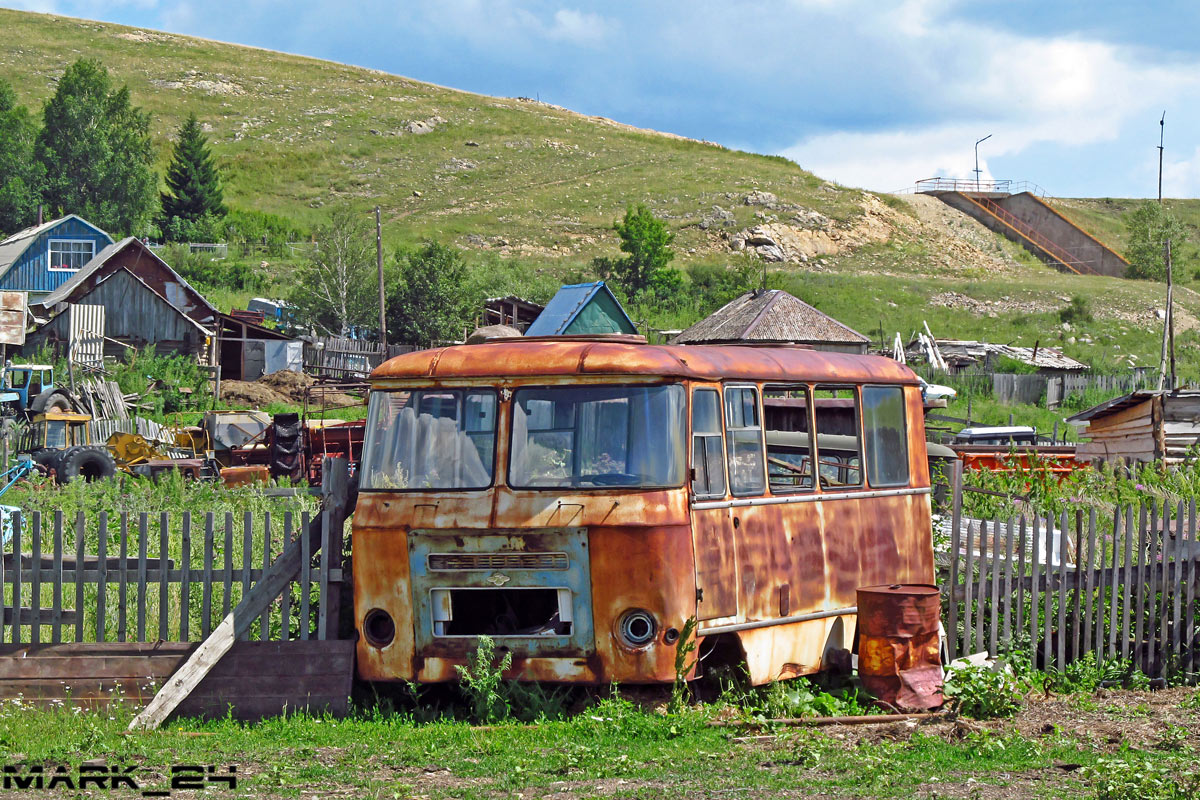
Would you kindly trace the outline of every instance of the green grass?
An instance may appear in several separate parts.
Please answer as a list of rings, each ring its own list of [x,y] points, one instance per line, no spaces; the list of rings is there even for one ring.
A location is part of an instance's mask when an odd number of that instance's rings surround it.
[[[318,793],[377,798],[457,798],[533,796],[650,798],[813,797],[899,798],[953,796],[1095,797],[1101,779],[1088,771],[1108,763],[1104,778],[1112,779],[1114,763],[1142,762],[1180,774],[1194,748],[1185,741],[1170,752],[1149,747],[1109,755],[1082,736],[1063,734],[1024,736],[1012,727],[947,726],[917,731],[894,727],[835,731],[778,728],[773,737],[739,740],[748,731],[708,727],[714,708],[700,708],[673,715],[640,711],[623,701],[606,700],[569,720],[530,725],[503,723],[483,729],[449,721],[418,725],[403,715],[367,711],[347,720],[299,715],[245,726],[231,721],[171,723],[155,734],[122,735],[133,709],[119,707],[106,713],[31,710],[10,705],[0,711],[0,737],[5,743],[8,763],[56,765],[96,758],[138,766],[143,788],[156,788],[173,763],[237,765],[240,793],[258,797],[300,797]],[[1076,764],[1071,770],[1055,769],[1056,764]]]

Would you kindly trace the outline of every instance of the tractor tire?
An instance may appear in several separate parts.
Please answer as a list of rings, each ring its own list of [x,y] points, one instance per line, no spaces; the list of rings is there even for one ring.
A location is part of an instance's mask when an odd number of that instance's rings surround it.
[[[60,485],[81,478],[88,482],[110,478],[115,475],[116,467],[114,459],[107,450],[93,447],[75,446],[62,451],[53,465],[56,475],[56,480]]]
[[[69,396],[60,390],[50,390],[40,394],[29,404],[30,412],[35,414],[50,411],[72,412],[74,408]]]

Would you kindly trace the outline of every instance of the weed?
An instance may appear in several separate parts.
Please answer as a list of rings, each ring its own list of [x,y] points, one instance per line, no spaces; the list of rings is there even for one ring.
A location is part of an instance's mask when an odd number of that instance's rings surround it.
[[[511,710],[507,695],[503,688],[503,672],[511,666],[513,656],[507,651],[500,659],[496,659],[496,645],[490,637],[481,636],[476,649],[470,657],[466,665],[456,665],[461,690],[470,705],[472,720],[479,724],[491,724],[509,717]]]
[[[1117,756],[1100,758],[1095,765],[1084,770],[1084,776],[1091,784],[1096,800],[1183,800],[1196,797],[1200,790],[1200,777],[1195,772],[1183,771],[1183,764],[1150,761],[1144,754],[1128,751]]]
[[[1023,695],[1020,683],[1011,671],[1003,667],[994,668],[966,665],[949,671],[944,686],[944,696],[955,703],[960,714],[978,719],[993,719],[1013,716],[1020,708]]]
[[[696,662],[694,658],[689,661],[689,657],[696,649],[695,632],[697,624],[696,618],[692,615],[685,623],[677,641],[674,664],[675,676],[669,706],[669,713],[676,714],[682,710],[691,696],[687,681],[687,676],[695,666]]]

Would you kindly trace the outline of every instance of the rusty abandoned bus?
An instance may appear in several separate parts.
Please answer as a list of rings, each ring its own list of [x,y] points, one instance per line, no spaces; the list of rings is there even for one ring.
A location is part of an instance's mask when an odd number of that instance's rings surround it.
[[[393,358],[374,371],[353,535],[357,668],[363,680],[450,681],[484,634],[513,656],[509,676],[523,681],[655,683],[674,680],[676,645],[687,620],[695,617],[701,664],[741,660],[754,684],[816,672],[848,656],[856,625],[856,590],[863,585],[934,583],[928,472],[920,389],[914,373],[889,359],[780,347],[646,345],[640,337],[503,339],[415,352]]]

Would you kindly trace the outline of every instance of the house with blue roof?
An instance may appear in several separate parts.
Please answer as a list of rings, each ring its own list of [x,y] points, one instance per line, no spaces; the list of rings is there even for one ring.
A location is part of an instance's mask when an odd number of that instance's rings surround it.
[[[603,281],[562,286],[539,315],[525,332],[525,336],[636,334],[637,330],[620,303]]]
[[[56,290],[113,241],[109,234],[76,215],[69,215],[18,232],[0,242],[0,291],[23,291],[29,293],[31,302]]]

